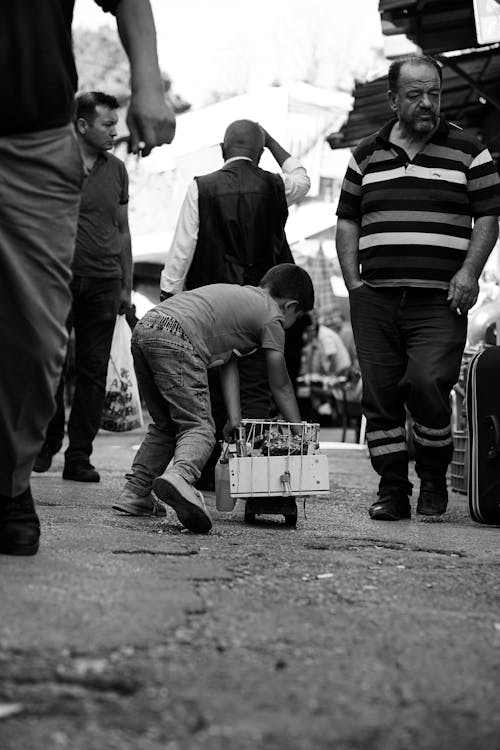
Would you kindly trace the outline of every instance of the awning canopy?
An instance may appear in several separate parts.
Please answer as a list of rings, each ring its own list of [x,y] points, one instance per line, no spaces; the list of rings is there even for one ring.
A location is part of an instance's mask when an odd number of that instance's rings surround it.
[[[404,33],[426,53],[431,54],[443,64],[443,81],[441,111],[446,118],[471,132],[488,145],[495,160],[500,161],[500,44],[478,47],[476,39],[473,6],[473,0],[379,0],[379,6],[384,34]],[[332,148],[352,148],[364,137],[379,129],[392,116],[387,101],[387,78],[384,76],[368,82],[356,84],[354,95],[354,106],[346,122],[339,132],[331,134],[326,138]]]
[[[388,35],[399,33],[405,35],[426,53],[432,54],[438,52],[472,48],[478,46],[475,28],[473,4],[473,0],[379,0],[379,10],[381,17],[383,34]]]
[[[497,155],[500,150],[500,132],[488,132],[488,119],[496,108],[493,102],[500,98],[500,49],[479,50],[452,57],[448,59],[443,56],[435,55],[443,64],[443,80],[441,112],[449,120],[472,132],[487,143],[493,153]],[[354,106],[346,122],[339,132],[330,134],[327,139],[332,148],[352,148],[364,137],[380,128],[392,115],[387,99],[387,78],[384,76],[369,82],[357,84],[354,93]]]

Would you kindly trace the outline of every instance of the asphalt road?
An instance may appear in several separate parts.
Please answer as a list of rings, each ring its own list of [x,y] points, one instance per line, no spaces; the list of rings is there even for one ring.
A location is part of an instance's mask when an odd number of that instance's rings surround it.
[[[87,485],[61,480],[62,453],[47,474],[35,476],[32,483],[44,529],[40,553],[34,558],[0,557],[0,746],[1,750],[344,750],[498,750],[500,746],[500,530],[471,523],[464,496],[453,494],[445,519],[437,524],[413,520],[396,523],[372,522],[366,512],[377,484],[364,451],[338,450],[330,451],[331,497],[300,503],[297,529],[287,528],[277,516],[253,526],[244,525],[241,501],[232,515],[215,512],[213,495],[206,495],[214,517],[214,529],[205,537],[183,531],[173,514],[162,520],[121,516],[110,510],[142,433],[123,434],[100,433],[96,443],[95,462],[103,477],[99,485]]]

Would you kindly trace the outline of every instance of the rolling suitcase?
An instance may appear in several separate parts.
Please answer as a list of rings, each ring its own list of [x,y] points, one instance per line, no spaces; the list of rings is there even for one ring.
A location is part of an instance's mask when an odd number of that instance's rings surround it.
[[[468,494],[470,515],[475,522],[500,526],[500,346],[493,346],[478,352],[471,361],[468,369],[466,391],[469,439],[468,456],[469,473]]]

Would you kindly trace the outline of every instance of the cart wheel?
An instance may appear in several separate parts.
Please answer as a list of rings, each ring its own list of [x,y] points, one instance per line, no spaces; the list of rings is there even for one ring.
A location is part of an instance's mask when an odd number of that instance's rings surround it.
[[[244,522],[248,524],[252,524],[255,523],[256,518],[255,513],[251,512],[252,511],[248,508],[248,504],[245,504],[244,517]]]
[[[296,503],[295,505],[295,501],[293,506],[284,516],[285,521],[285,525],[295,527],[297,523],[298,513]]]

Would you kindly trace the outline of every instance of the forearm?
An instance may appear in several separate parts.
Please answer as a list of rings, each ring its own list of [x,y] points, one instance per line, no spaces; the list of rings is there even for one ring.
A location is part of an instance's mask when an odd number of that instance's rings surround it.
[[[337,224],[336,239],[336,245],[337,253],[343,276],[347,289],[350,290],[361,284],[359,264],[359,242],[360,228],[358,223],[352,220],[344,219],[339,219]]]
[[[131,89],[133,94],[136,90],[149,89],[164,92],[158,63],[155,24],[149,0],[121,0],[116,9],[117,28],[122,44],[129,59],[131,70]]]
[[[131,236],[129,230],[120,234],[121,245],[120,261],[122,270],[122,288],[130,293],[132,289],[133,279],[133,265],[131,245]]]
[[[469,269],[474,275],[478,279],[490,254],[494,247],[497,240],[499,231],[497,216],[486,216],[484,217],[479,217],[475,222],[473,227],[469,246],[463,267]]]
[[[265,141],[265,145],[271,153],[281,168],[283,164],[291,155],[288,151],[281,146],[277,141],[266,132]]]
[[[292,422],[301,422],[301,417],[293,387],[289,377],[288,377],[287,381],[278,387],[275,385],[271,384],[271,391],[278,410],[285,421]]]
[[[233,357],[229,362],[221,367],[220,372],[220,378],[222,394],[228,417],[228,421],[235,427],[241,420],[240,394],[239,379],[239,373],[236,359]]]

